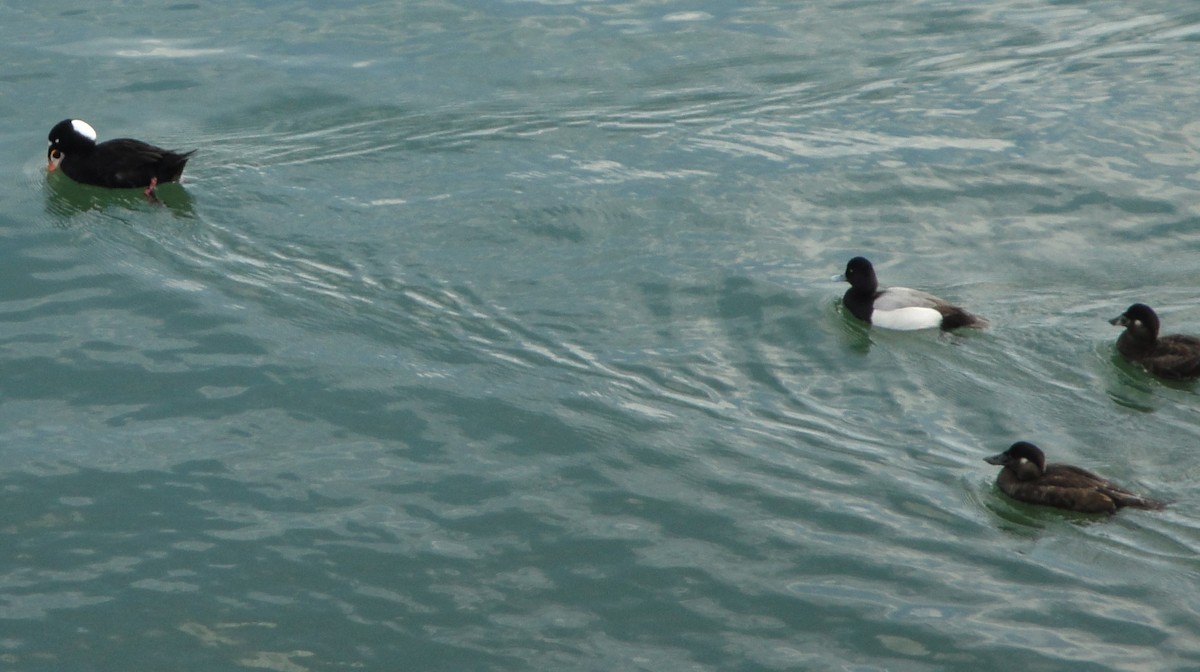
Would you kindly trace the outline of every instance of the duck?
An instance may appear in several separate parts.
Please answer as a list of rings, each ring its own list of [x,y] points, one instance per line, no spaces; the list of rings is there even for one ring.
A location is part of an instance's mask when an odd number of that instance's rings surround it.
[[[96,144],[97,133],[91,125],[80,119],[65,119],[53,127],[48,135],[49,145],[47,152],[49,173],[59,169],[69,178],[79,183],[109,188],[144,188],[148,198],[152,196],[158,183],[179,181],[188,160],[195,150],[181,153],[161,148],[142,141],[129,138],[117,138]]]
[[[996,482],[1000,490],[1013,499],[1030,504],[1054,507],[1082,513],[1111,513],[1126,507],[1161,511],[1167,505],[1160,501],[1140,496],[1088,470],[1067,464],[1046,464],[1044,453],[1037,445],[1019,440],[1003,453],[985,458],[986,463],[1003,467]]]
[[[852,286],[845,292],[842,303],[857,318],[878,327],[896,330],[911,330],[938,328],[947,331],[963,327],[982,328],[987,326],[987,320],[947,301],[924,291],[903,287],[891,287],[880,291],[874,267],[868,259],[858,256],[849,260],[843,273],[833,279],[847,282]]]
[[[1110,320],[1110,324],[1126,327],[1116,342],[1117,351],[1127,360],[1140,365],[1153,375],[1167,380],[1182,380],[1200,377],[1200,337],[1178,334],[1159,337],[1160,321],[1155,311],[1146,304],[1135,303],[1119,316]]]

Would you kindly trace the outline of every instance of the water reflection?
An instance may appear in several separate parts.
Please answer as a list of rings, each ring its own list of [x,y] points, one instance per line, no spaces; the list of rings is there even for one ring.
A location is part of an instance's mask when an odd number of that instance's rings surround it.
[[[189,217],[194,216],[193,198],[180,183],[169,183],[158,186],[155,191],[159,203],[149,201],[141,189],[111,189],[81,184],[58,174],[49,174],[42,185],[46,200],[45,212],[57,219],[116,207],[131,210],[138,210],[150,208],[163,208],[178,216]],[[61,222],[64,226],[69,222]]]

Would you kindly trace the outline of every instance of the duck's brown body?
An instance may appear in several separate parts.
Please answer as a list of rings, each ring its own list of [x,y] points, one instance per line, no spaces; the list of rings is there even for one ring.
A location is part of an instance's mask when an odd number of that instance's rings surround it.
[[[1117,340],[1117,350],[1124,358],[1143,367],[1150,373],[1161,378],[1171,380],[1185,380],[1200,377],[1200,337],[1179,334],[1159,336],[1160,323],[1156,314],[1148,305],[1138,303],[1129,307],[1126,312],[1110,321],[1114,325],[1126,327]]]
[[[1038,447],[1026,442],[1017,442],[1007,452],[985,459],[988,463],[1004,467],[997,480],[998,487],[1006,494],[1014,499],[1031,504],[1048,506],[1086,513],[1112,513],[1121,508],[1164,509],[1165,503],[1137,495],[1113,482],[1085,469],[1065,464],[1045,464],[1044,454]]]

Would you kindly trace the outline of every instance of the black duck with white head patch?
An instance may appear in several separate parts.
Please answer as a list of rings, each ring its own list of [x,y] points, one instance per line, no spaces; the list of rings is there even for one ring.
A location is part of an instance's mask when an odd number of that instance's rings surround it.
[[[1035,505],[1049,506],[1084,513],[1112,513],[1123,507],[1157,510],[1165,508],[1165,503],[1137,495],[1114,483],[1088,470],[1065,464],[1046,464],[1044,454],[1036,445],[1022,441],[1013,444],[1006,452],[984,459],[990,464],[1004,467],[997,478],[997,484],[1004,493],[1016,500]]]
[[[49,134],[48,171],[59,169],[72,180],[85,184],[109,188],[145,188],[148,197],[152,196],[154,187],[159,183],[178,181],[190,156],[194,151],[180,153],[164,149],[138,140],[127,138],[112,139],[98,144],[96,131],[86,122],[76,119],[66,119],[55,125]]]
[[[1121,315],[1111,320],[1111,324],[1125,327],[1125,331],[1118,337],[1116,349],[1124,358],[1143,367],[1150,373],[1161,378],[1171,380],[1184,380],[1200,377],[1200,337],[1178,334],[1159,337],[1160,321],[1155,311],[1145,304],[1134,303]]]

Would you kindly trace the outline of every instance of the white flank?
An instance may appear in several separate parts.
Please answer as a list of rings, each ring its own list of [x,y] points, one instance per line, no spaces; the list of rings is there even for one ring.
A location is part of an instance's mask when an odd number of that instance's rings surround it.
[[[871,321],[872,325],[882,328],[897,330],[914,330],[940,327],[942,322],[942,314],[933,308],[921,307],[906,307],[892,310],[874,310],[871,315]]]

